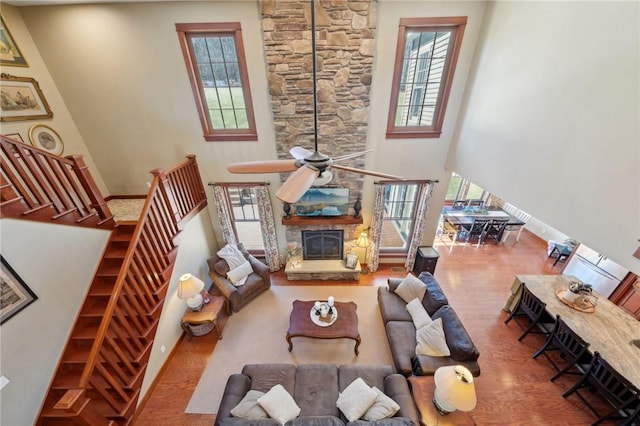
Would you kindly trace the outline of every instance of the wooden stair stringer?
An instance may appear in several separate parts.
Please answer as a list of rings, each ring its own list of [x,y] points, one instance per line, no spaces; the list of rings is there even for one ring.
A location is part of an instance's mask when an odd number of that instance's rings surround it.
[[[121,385],[126,391],[127,399],[113,397],[117,392],[110,388],[109,383],[100,377],[90,378],[90,384],[99,383],[105,387],[101,390],[88,388],[84,390],[86,401],[78,405],[80,412],[63,411],[54,408],[67,393],[79,388],[81,375],[87,361],[99,327],[102,316],[115,285],[119,271],[118,265],[122,266],[135,228],[135,223],[115,226],[71,332],[46,395],[36,425],[61,424],[66,418],[67,424],[86,424],[80,417],[84,417],[81,411],[86,411],[89,417],[95,420],[95,414],[100,413],[106,425],[118,425],[129,424],[134,414],[158,325],[159,320],[177,255],[177,245],[162,256],[169,262],[167,267],[158,273],[163,282],[161,286],[150,291],[155,300],[147,312],[140,314],[147,318],[141,322],[149,325],[143,330],[138,332],[132,338],[143,342],[140,347],[124,344],[123,346],[136,349],[133,353],[129,350],[129,368],[121,368],[130,376]],[[111,395],[110,404],[104,396],[104,391]],[[113,407],[114,401],[118,401],[118,410]],[[122,339],[116,338],[120,343],[125,343]],[[102,368],[110,369],[102,364]]]

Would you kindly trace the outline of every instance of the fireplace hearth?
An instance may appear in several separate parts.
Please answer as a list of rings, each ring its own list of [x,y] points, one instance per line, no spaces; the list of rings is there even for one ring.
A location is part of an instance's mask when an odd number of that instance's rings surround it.
[[[303,256],[304,260],[334,260],[343,258],[344,234],[344,230],[304,230],[302,233]]]

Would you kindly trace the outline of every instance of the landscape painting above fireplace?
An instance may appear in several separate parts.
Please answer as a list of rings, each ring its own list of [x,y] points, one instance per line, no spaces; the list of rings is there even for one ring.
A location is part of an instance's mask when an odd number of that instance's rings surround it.
[[[300,199],[295,205],[295,213],[299,216],[339,216],[348,214],[349,188],[330,188],[318,187],[316,188],[310,188]]]

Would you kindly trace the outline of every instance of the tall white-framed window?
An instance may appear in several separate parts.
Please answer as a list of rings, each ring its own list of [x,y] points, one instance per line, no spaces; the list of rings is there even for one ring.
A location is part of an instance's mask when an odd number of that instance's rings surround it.
[[[384,190],[384,211],[382,229],[380,237],[380,252],[398,252],[396,253],[406,252],[413,232],[416,204],[418,193],[418,185],[414,183],[408,184],[395,184],[385,185]]]

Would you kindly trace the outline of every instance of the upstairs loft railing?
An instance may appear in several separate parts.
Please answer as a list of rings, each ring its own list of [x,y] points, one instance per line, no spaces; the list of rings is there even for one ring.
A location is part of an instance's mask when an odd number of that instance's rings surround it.
[[[81,155],[74,155],[63,158],[5,137],[0,136],[1,158],[0,195],[0,217],[14,217],[41,221],[71,224],[109,229],[116,225],[113,217]]]
[[[96,311],[102,318],[82,367],[78,368],[77,351],[66,359],[66,348],[54,379],[62,373],[64,385],[64,394],[58,385],[53,407],[44,406],[38,424],[46,424],[46,418],[65,418],[72,424],[128,424],[133,416],[175,260],[176,252],[175,239],[182,223],[206,206],[206,198],[195,157],[188,155],[188,160],[172,169],[151,171],[154,177],[139,220],[117,277],[107,298],[91,300],[94,288],[90,288],[87,299],[72,332],[71,341],[75,332],[87,329],[82,315],[90,309],[92,318],[96,318]],[[105,295],[104,283],[100,283],[100,294]]]

